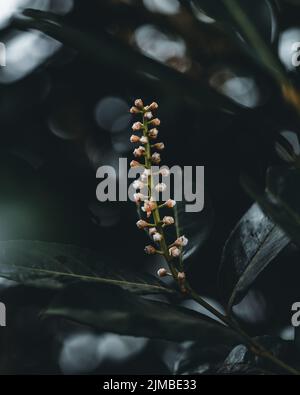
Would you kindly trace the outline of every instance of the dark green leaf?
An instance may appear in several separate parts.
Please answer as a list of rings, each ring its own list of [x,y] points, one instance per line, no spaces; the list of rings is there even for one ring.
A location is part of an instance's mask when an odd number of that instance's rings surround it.
[[[222,345],[202,346],[197,343],[193,343],[187,347],[179,357],[174,366],[174,374],[181,375],[190,375],[194,374],[199,375],[209,373],[214,366],[223,362],[230,351],[231,347],[227,345]]]
[[[253,181],[246,177],[242,177],[242,183],[247,192],[257,201],[266,214],[270,216],[274,222],[280,226],[291,238],[300,247],[300,186],[300,173],[298,169],[280,168],[272,168],[268,170],[267,181],[267,185],[266,192],[257,187]]]
[[[276,225],[265,215],[257,204],[254,204],[242,218],[231,234],[224,248],[220,273],[220,280],[224,298],[228,301],[228,307],[230,311],[232,306],[239,302],[259,275],[290,242],[289,238],[285,234],[280,228]]]
[[[245,345],[241,344],[237,345],[232,349],[226,345],[216,345],[208,347],[199,346],[196,342],[185,349],[175,366],[175,374],[192,374],[201,375],[205,374],[214,375],[266,375],[283,373],[282,369],[279,369],[271,362],[262,357],[259,357],[252,353]],[[274,355],[278,358],[288,362],[293,366],[297,366],[297,357],[295,352],[292,347],[292,342],[284,341],[278,338],[269,336],[264,336],[256,339],[259,343],[263,345]]]
[[[123,272],[113,264],[103,261],[104,258],[89,250],[69,245],[60,244],[35,241],[6,241],[0,243],[0,276],[24,284],[47,288],[59,288],[70,282],[80,281],[91,282],[96,282],[100,284],[113,284],[140,294],[161,293],[169,294],[174,292],[153,276],[144,274],[142,275],[129,273],[125,269]]]
[[[115,286],[105,284],[101,285],[78,283],[64,289],[46,312],[46,315],[59,316],[90,326],[98,330],[113,332],[125,335],[154,338],[159,338],[174,341],[197,340],[204,344],[214,343],[218,341],[233,344],[239,341],[239,337],[228,328],[207,317],[185,308],[171,305],[164,303],[147,300]]]

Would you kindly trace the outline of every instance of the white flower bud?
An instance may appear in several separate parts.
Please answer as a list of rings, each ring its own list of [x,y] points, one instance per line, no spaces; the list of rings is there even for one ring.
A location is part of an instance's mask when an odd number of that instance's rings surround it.
[[[130,167],[132,168],[136,168],[141,166],[141,164],[137,161],[134,160],[130,162]]]
[[[152,102],[154,103],[151,103],[148,107],[149,110],[153,111],[157,110],[159,106],[158,105],[156,102]]]
[[[130,142],[132,143],[136,143],[140,141],[140,137],[136,135],[132,135],[130,138]]]
[[[157,137],[159,132],[158,131],[155,127],[153,130],[152,128],[149,132],[149,137],[152,139],[156,139]]]
[[[135,157],[139,158],[143,156],[145,153],[145,148],[141,146],[139,148],[135,149],[133,153]]]
[[[151,121],[151,125],[156,126],[154,127],[160,126],[161,122],[158,118],[156,118]]]
[[[144,116],[147,120],[151,120],[153,117],[153,115],[151,111],[147,111],[144,115]]]
[[[141,179],[143,182],[147,182],[149,177],[150,175],[151,177],[151,170],[149,169],[145,169],[142,175],[141,174]]]
[[[144,207],[143,205],[142,209],[145,213],[146,212],[148,217],[150,217],[150,216],[152,212],[156,207],[156,203],[153,201],[146,200],[144,203]]]
[[[143,124],[141,122],[137,122],[135,123],[134,123],[132,127],[133,131],[138,131],[142,129],[143,128]]]
[[[160,142],[162,143],[157,143],[152,147],[154,148],[161,151],[164,150],[165,146],[164,143]]]
[[[174,218],[170,216],[165,216],[163,219],[163,223],[166,225],[171,225],[175,223]]]
[[[139,229],[144,229],[148,227],[149,225],[146,221],[142,220],[139,220],[136,224]]]
[[[147,144],[149,141],[147,137],[145,136],[144,136],[139,139],[140,143],[145,144]]]
[[[161,161],[161,157],[159,153],[154,153],[152,156],[152,160],[153,164],[159,164]]]
[[[185,247],[188,243],[188,239],[184,236],[182,236],[180,237],[176,240],[174,244],[178,247]]]
[[[175,258],[179,257],[181,253],[181,251],[176,247],[171,247],[169,250],[169,255]]]
[[[137,114],[141,111],[136,107],[134,106],[130,109],[130,113],[133,114]]]
[[[162,235],[159,233],[155,233],[153,236],[153,240],[156,242],[160,242],[162,239]]]
[[[136,101],[135,99],[135,106],[139,109],[143,109],[144,107],[143,101],[141,99],[137,99]]]
[[[153,255],[156,254],[156,250],[153,246],[149,245],[150,246],[146,246],[145,249],[145,253],[149,255]]]
[[[152,236],[156,233],[157,233],[157,229],[154,227],[153,227],[149,229],[149,235]]]
[[[170,199],[166,201],[165,206],[168,208],[174,208],[176,204],[176,201],[171,199]]]

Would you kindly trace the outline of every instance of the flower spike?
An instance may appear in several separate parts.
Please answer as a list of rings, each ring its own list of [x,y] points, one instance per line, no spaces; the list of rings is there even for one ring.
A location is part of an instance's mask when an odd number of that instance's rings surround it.
[[[162,254],[168,263],[171,273],[163,268],[158,271],[158,277],[164,277],[170,274],[178,283],[179,288],[183,293],[186,292],[185,281],[185,274],[182,267],[177,268],[179,259],[182,255],[182,250],[186,246],[188,241],[185,236],[181,236],[172,244],[168,246],[166,239],[166,227],[175,224],[175,219],[171,216],[165,216],[161,219],[160,209],[164,208],[173,209],[177,203],[171,199],[161,203],[156,202],[155,192],[160,193],[167,191],[167,185],[162,182],[154,185],[154,176],[168,177],[170,174],[169,168],[163,168],[158,171],[152,172],[152,166],[161,164],[161,153],[165,148],[165,144],[161,142],[152,142],[157,139],[159,133],[157,128],[161,123],[160,119],[155,117],[154,113],[158,108],[158,104],[155,102],[145,106],[141,99],[137,99],[130,111],[133,114],[141,116],[142,120],[134,123],[132,128],[134,132],[140,132],[141,136],[134,133],[130,138],[132,144],[140,143],[139,147],[134,149],[134,156],[140,160],[138,161],[133,160],[130,164],[131,168],[144,167],[144,170],[139,179],[135,180],[132,187],[137,191],[134,195],[134,200],[139,208],[141,217],[137,224],[138,229],[146,230],[153,242],[159,249],[151,245],[145,246],[145,253],[149,255]],[[145,194],[144,187],[147,192]],[[139,191],[143,190],[143,194]]]

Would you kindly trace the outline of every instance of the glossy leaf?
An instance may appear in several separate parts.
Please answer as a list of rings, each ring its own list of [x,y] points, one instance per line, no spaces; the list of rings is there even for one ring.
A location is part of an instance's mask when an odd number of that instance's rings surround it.
[[[260,375],[281,374],[284,372],[274,364],[261,357],[255,356],[245,345],[241,344],[237,345],[232,349],[227,345],[217,344],[211,347],[207,347],[199,346],[196,342],[186,347],[175,365],[175,374],[179,374],[183,375],[192,374],[201,375],[205,374],[216,375]],[[274,355],[279,358],[289,362],[293,366],[297,365],[298,359],[295,351],[292,346],[292,342],[284,341],[279,338],[268,336],[264,336],[254,339],[263,345]]]
[[[211,369],[213,369],[217,364],[221,364],[229,353],[231,349],[231,347],[227,345],[218,344],[208,347],[203,347],[196,342],[187,346],[177,360],[174,365],[174,374],[179,375],[190,375],[194,374],[199,375],[210,373]]]
[[[220,341],[231,344],[238,342],[239,337],[229,329],[209,318],[188,309],[159,302],[144,299],[120,288],[105,284],[98,286],[94,284],[86,284],[82,283],[73,285],[62,291],[46,312],[46,315],[63,317],[92,327],[98,330],[118,333],[124,335],[154,338],[158,338],[175,341],[193,340],[197,339],[203,344]]]
[[[280,168],[272,168],[268,170],[267,181],[267,189],[264,191],[257,187],[253,181],[244,176],[242,179],[242,183],[247,192],[256,200],[267,215],[286,232],[295,243],[300,247],[300,207],[299,203],[300,189],[300,173],[298,169]]]
[[[125,270],[123,272],[113,264],[106,262],[95,253],[89,250],[69,245],[36,241],[6,241],[0,243],[0,276],[17,282],[23,284],[36,286],[46,288],[60,288],[69,283],[78,281],[91,282],[95,282],[101,284],[113,284],[136,293],[141,294],[161,293],[170,294],[175,293],[152,275],[142,275],[129,273]]]
[[[228,309],[231,310],[232,306],[239,302],[259,275],[290,242],[289,237],[265,215],[258,205],[254,204],[242,218],[231,234],[224,248],[220,273],[220,279],[223,295],[228,304]]]

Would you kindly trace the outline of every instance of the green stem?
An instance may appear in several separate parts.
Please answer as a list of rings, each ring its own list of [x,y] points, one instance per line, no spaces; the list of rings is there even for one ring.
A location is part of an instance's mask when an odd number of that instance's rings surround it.
[[[178,273],[174,265],[172,265],[170,257],[167,243],[165,237],[159,210],[159,206],[157,206],[152,213],[155,225],[155,226],[162,237],[162,239],[160,242],[160,247],[162,251],[164,257],[167,262],[172,275],[177,281],[177,277]],[[146,145],[145,166],[147,169],[151,170],[152,165],[151,158],[151,145],[149,141]],[[152,196],[153,182],[153,175],[151,171],[148,180],[148,188],[149,200]],[[149,138],[148,134],[149,130],[149,125],[148,121],[146,121],[143,115],[143,136]]]

